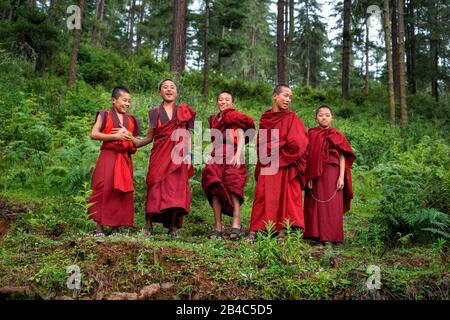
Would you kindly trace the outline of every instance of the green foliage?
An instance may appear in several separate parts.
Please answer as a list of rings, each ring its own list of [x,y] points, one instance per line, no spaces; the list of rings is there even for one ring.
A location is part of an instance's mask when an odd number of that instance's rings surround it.
[[[432,239],[438,237],[450,238],[450,222],[448,200],[448,191],[450,176],[448,154],[450,150],[448,146],[441,141],[433,141],[425,135],[420,143],[410,150],[397,156],[397,159],[385,164],[380,164],[373,171],[384,184],[383,191],[383,197],[380,203],[380,213],[372,218],[373,225],[372,233],[379,234],[379,224],[384,232],[383,238],[391,245],[395,244],[401,238],[410,234],[417,240]]]

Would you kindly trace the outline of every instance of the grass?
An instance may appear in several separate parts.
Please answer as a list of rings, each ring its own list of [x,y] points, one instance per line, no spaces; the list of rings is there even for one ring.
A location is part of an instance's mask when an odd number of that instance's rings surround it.
[[[137,213],[136,228],[125,229],[123,236],[112,238],[106,237],[100,244],[91,236],[94,226],[88,224],[85,230],[70,227],[71,220],[77,220],[83,213],[80,208],[65,211],[60,218],[69,224],[59,235],[50,228],[45,206],[33,212],[19,214],[8,233],[0,242],[0,286],[27,286],[31,288],[32,298],[52,299],[64,295],[71,296],[73,292],[66,287],[67,277],[66,268],[71,265],[79,265],[82,275],[82,286],[77,298],[99,299],[112,292],[138,292],[142,287],[154,283],[169,282],[175,284],[171,290],[162,292],[154,298],[165,299],[448,299],[448,260],[443,260],[439,251],[433,250],[433,245],[400,246],[389,250],[382,255],[382,249],[374,249],[363,235],[368,228],[367,219],[373,209],[370,199],[355,199],[356,207],[345,217],[346,242],[342,245],[319,248],[302,239],[301,235],[293,231],[282,241],[267,236],[259,238],[255,244],[244,241],[210,240],[205,237],[213,225],[212,213],[205,199],[201,200],[194,188],[192,211],[185,219],[185,227],[179,239],[170,238],[160,225],[156,225],[154,237],[150,238],[143,236],[140,230],[144,223],[142,211]],[[375,291],[367,290],[366,283],[368,276],[366,269],[371,263],[381,268],[382,289]],[[251,207],[247,202],[243,209],[243,221],[248,222]],[[357,174],[354,179],[356,184],[364,182],[364,177]],[[1,198],[10,197],[9,193],[1,194]]]

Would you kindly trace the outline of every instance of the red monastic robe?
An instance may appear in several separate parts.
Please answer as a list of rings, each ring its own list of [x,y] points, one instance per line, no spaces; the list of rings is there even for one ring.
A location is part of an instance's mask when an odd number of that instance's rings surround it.
[[[166,227],[170,227],[170,216],[166,213],[176,211],[177,213],[177,219],[176,228],[181,228],[184,215],[189,212],[191,199],[189,183],[189,179],[195,174],[192,166],[172,160],[172,151],[180,149],[177,154],[181,160],[187,150],[188,137],[179,137],[176,141],[172,141],[172,133],[178,129],[182,129],[188,135],[188,123],[193,121],[195,113],[188,105],[183,104],[175,107],[173,119],[163,123],[161,120],[162,116],[161,107],[150,111],[150,122],[152,122],[152,115],[155,114],[157,118],[157,125],[154,131],[154,140],[150,158],[148,172],[146,181],[147,187],[146,214],[151,216],[153,222],[160,222]]]
[[[242,156],[241,159],[242,164],[237,169],[229,164],[237,149],[238,138],[237,133],[238,127],[244,131],[255,128],[253,119],[237,111],[233,108],[228,108],[222,112],[220,121],[220,113],[209,118],[210,129],[216,129],[223,133],[223,141],[217,141],[212,137],[214,148],[210,156],[219,158],[221,163],[214,163],[206,164],[202,174],[202,187],[207,196],[209,202],[212,206],[213,195],[219,197],[221,203],[222,213],[233,217],[233,204],[231,196],[233,194],[238,198],[241,204],[244,202],[244,189],[248,176],[248,172]],[[227,142],[231,147],[229,145],[230,154],[227,154]]]
[[[88,202],[92,204],[88,211],[92,219],[104,226],[133,226],[134,222],[133,167],[131,155],[135,153],[136,149],[132,142],[124,141],[103,141],[100,153],[92,178],[92,192]],[[102,119],[102,123],[101,132],[107,134],[111,132],[113,128],[120,128],[120,123],[117,114],[114,110],[100,112]],[[123,126],[135,136],[139,136],[140,132],[139,123],[137,119],[130,115],[124,115],[123,120]]]
[[[333,128],[325,129],[317,127],[309,130],[308,135],[310,141],[310,145],[306,173],[306,177],[307,181],[313,180],[313,190],[307,189],[305,195],[305,228],[304,237],[316,239],[320,241],[343,242],[344,238],[343,221],[343,216],[350,208],[351,199],[353,198],[351,173],[350,169],[356,157],[349,143],[343,134]],[[336,191],[338,177],[339,177],[339,154],[343,154],[345,158],[345,167],[344,186],[343,190]]]
[[[304,176],[306,161],[308,141],[306,130],[303,123],[296,113],[290,110],[275,112],[268,110],[261,117],[257,143],[258,161],[255,171],[255,178],[257,182],[250,223],[250,231],[267,230],[266,224],[270,221],[274,224],[273,229],[278,230],[285,229],[287,219],[290,226],[304,228],[304,217],[302,205],[302,188],[305,182]],[[270,167],[271,163],[265,164],[261,160],[261,151],[267,148],[269,157],[275,149],[279,149],[278,170],[275,174],[264,174],[262,168]],[[260,141],[261,129],[265,129],[269,131],[267,143]],[[271,139],[276,129],[279,133],[279,139]]]

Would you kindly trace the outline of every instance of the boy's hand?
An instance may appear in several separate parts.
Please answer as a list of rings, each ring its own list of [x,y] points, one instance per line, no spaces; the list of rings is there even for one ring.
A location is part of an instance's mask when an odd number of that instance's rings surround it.
[[[205,162],[207,164],[211,164],[213,163],[213,159],[211,155],[207,155]]]
[[[337,183],[337,189],[339,190],[343,189],[344,185],[344,177],[339,177]]]
[[[235,168],[237,168],[241,165],[240,156],[237,154],[235,154],[232,159],[230,164]]]
[[[122,141],[131,141],[132,139],[132,134],[127,129],[122,126],[120,127],[122,128],[113,128],[111,132],[111,134],[114,134],[117,138],[117,140]]]
[[[123,132],[118,132],[113,135],[115,136],[117,140],[122,141],[129,141],[133,140],[130,138],[132,138],[131,134]]]
[[[183,163],[190,165],[192,163],[192,159],[191,158],[192,154],[189,152],[187,152],[182,161],[183,161]]]
[[[313,182],[311,179],[309,182],[308,180],[307,187],[310,189],[314,188],[313,187]]]

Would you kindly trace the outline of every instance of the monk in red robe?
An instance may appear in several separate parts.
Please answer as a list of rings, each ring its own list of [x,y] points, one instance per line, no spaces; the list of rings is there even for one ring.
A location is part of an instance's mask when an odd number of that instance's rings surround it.
[[[331,127],[333,116],[331,108],[325,105],[316,109],[316,120],[318,127],[309,130],[308,135],[310,142],[306,173],[306,178],[308,182],[308,188],[305,194],[305,228],[304,237],[324,242],[342,243],[344,239],[343,216],[350,208],[350,203],[353,196],[351,174],[350,169],[356,157],[348,141],[342,133]]]
[[[133,168],[131,155],[135,153],[136,149],[131,140],[140,134],[140,127],[137,119],[126,113],[131,103],[131,98],[128,89],[124,87],[116,87],[112,92],[112,110],[99,112],[98,111],[91,135],[91,139],[103,141],[92,179],[92,193],[89,199],[90,206],[88,210],[91,218],[97,222],[96,236],[104,236],[103,226],[112,226],[112,235],[118,235],[118,226],[134,226],[134,219]]]
[[[292,98],[291,89],[285,85],[277,85],[273,93],[273,106],[261,116],[257,144],[258,160],[255,170],[255,177],[257,181],[250,223],[250,231],[248,240],[254,241],[256,231],[266,231],[270,223],[272,231],[279,231],[282,235],[287,225],[296,228],[304,228],[304,217],[302,205],[302,191],[305,181],[304,177],[308,142],[306,130],[302,121],[295,112],[288,109]]]
[[[189,212],[191,198],[189,180],[194,174],[191,162],[192,148],[189,130],[194,128],[195,113],[187,104],[176,105],[177,88],[173,80],[167,79],[161,82],[159,89],[163,101],[160,106],[149,111],[149,127],[147,136],[139,141],[133,140],[136,147],[141,147],[153,141],[153,147],[151,153],[146,181],[147,185],[146,214],[146,235],[153,235],[153,222],[163,223],[171,236],[178,236],[178,230],[182,228],[183,217]]]
[[[228,92],[225,91],[219,94],[216,103],[219,113],[209,118],[209,125],[212,130],[211,134],[214,147],[203,171],[202,178],[202,186],[213,209],[215,220],[215,229],[210,235],[210,239],[223,238],[223,231],[221,213],[233,217],[230,239],[235,240],[240,239],[242,233],[240,221],[240,207],[244,200],[244,189],[248,176],[248,172],[242,152],[245,143],[249,141],[246,137],[244,130],[252,136],[255,127],[252,118],[235,110],[233,106],[233,96]],[[253,131],[246,131],[249,129],[253,129]]]

